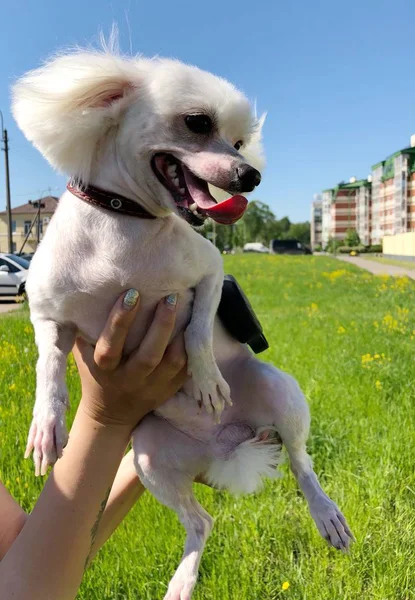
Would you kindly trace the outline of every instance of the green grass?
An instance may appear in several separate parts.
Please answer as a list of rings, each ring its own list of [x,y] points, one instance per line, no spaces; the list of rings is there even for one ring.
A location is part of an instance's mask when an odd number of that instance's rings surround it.
[[[397,260],[388,258],[372,256],[368,254],[361,255],[361,259],[362,258],[374,261],[379,263],[384,264],[402,267],[411,270],[415,270],[415,261],[409,260]]]
[[[197,496],[217,521],[203,557],[199,581],[194,596],[194,600],[273,600],[284,597],[297,600],[407,600],[415,598],[415,473],[414,469],[415,283],[405,278],[377,277],[327,257],[287,257],[244,255],[226,258],[225,270],[234,274],[245,289],[262,322],[272,348],[262,357],[293,374],[299,381],[309,401],[313,417],[309,447],[324,488],[343,510],[358,540],[347,557],[328,547],[318,534],[305,503],[286,467],[283,479],[270,482],[258,496],[236,498],[198,486]],[[78,598],[85,600],[160,600],[182,553],[184,534],[174,514],[147,495],[140,501],[86,573]],[[34,368],[36,353],[26,311],[0,318],[0,476],[25,509],[31,509],[41,489],[41,482],[35,479],[31,463],[22,459],[35,389]],[[68,367],[68,378],[73,405],[80,394],[73,364]],[[281,585],[288,580],[290,588],[282,592]]]

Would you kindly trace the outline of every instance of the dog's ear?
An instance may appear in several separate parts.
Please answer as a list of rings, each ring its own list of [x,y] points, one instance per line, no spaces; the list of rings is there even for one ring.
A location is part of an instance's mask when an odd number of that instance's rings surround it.
[[[242,148],[242,152],[246,162],[257,169],[262,172],[265,166],[265,159],[262,141],[262,130],[266,119],[267,113],[263,113],[254,126],[252,134],[246,147]]]
[[[103,52],[83,52],[79,51],[68,55],[59,56],[42,67],[23,76],[14,86],[12,92],[12,108],[15,119],[25,135],[36,146],[55,168],[87,183],[92,163],[99,141],[111,128],[117,125],[124,111],[136,96],[140,83],[140,76],[137,61]]]

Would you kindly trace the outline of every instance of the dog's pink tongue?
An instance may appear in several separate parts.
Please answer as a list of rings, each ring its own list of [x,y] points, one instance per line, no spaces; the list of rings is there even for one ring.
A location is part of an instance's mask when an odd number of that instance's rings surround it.
[[[208,209],[203,209],[200,211],[206,214],[220,224],[232,224],[239,220],[243,215],[246,209],[248,202],[244,196],[236,195],[215,205]]]
[[[220,224],[232,224],[241,218],[246,209],[248,202],[243,196],[237,195],[219,203],[216,202],[209,192],[207,184],[198,178],[192,173],[188,169],[184,169],[184,174],[187,187],[190,194],[193,200],[197,205],[200,213],[207,215]]]

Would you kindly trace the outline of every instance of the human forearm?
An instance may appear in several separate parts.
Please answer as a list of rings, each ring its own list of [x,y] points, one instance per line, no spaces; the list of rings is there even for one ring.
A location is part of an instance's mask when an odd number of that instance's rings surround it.
[[[0,561],[1,561],[20,532],[26,520],[26,514],[12,497],[0,481]]]
[[[91,560],[96,555],[99,550],[109,538],[134,505],[141,496],[145,490],[138,477],[135,470],[133,460],[133,454],[131,450],[123,459],[116,476],[96,535],[91,554]]]
[[[18,600],[72,600],[75,596],[83,574],[106,501],[129,438],[128,430],[119,426],[111,427],[99,425],[80,409],[74,422],[68,444],[62,458],[57,462],[31,515],[16,541],[0,565],[0,597],[12,597]]]

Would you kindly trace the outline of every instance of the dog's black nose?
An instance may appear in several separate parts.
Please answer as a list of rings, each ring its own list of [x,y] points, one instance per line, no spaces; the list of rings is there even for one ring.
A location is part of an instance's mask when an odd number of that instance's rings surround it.
[[[259,185],[261,181],[261,174],[254,168],[247,164],[243,164],[237,168],[237,174],[240,184],[242,192],[248,192],[253,191],[255,187]]]

